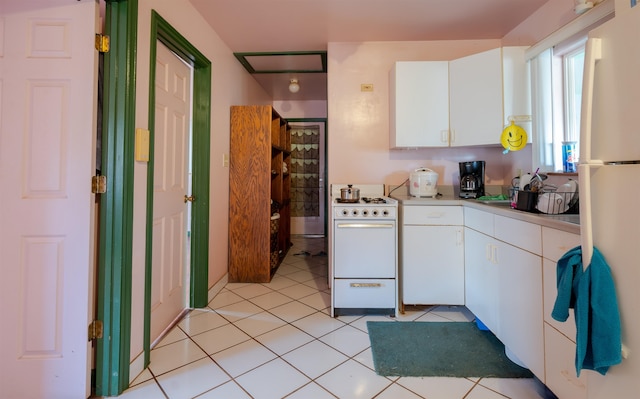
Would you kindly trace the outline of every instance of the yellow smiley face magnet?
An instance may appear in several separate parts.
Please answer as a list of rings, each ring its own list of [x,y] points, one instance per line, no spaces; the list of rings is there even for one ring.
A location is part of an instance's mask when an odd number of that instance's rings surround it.
[[[501,138],[501,143],[505,149],[502,153],[506,153],[509,151],[517,151],[522,149],[526,146],[528,139],[527,133],[522,127],[515,125],[514,121],[511,121],[510,125],[505,128],[502,133]]]

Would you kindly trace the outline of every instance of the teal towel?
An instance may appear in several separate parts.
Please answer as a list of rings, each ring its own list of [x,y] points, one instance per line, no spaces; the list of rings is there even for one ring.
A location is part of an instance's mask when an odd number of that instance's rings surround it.
[[[552,313],[553,319],[563,322],[567,320],[569,308],[573,308],[576,322],[576,353],[575,364],[578,377],[582,369],[590,369],[605,375],[611,365],[619,364],[622,360],[621,353],[621,329],[619,312],[614,284],[610,268],[601,253],[594,246],[591,264],[583,271],[581,246],[579,246],[565,253],[557,264],[557,284],[558,292]]]

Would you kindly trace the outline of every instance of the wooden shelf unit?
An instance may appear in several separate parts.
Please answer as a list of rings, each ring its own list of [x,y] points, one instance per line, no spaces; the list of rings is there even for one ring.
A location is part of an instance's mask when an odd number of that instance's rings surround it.
[[[229,282],[269,282],[273,274],[291,245],[290,238],[290,200],[291,136],[289,124],[270,106],[231,106],[231,115],[229,205]],[[280,216],[278,230],[278,260],[274,263],[271,259],[271,224],[272,209],[271,200],[278,204]]]

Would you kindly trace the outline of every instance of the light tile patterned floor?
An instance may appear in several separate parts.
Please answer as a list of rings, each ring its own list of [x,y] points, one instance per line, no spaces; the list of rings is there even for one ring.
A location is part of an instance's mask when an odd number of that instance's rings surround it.
[[[321,399],[325,398],[356,399],[364,398],[393,399],[431,398],[438,399],[536,399],[553,397],[538,380],[530,379],[404,378],[378,376],[374,371],[366,320],[395,320],[385,316],[352,316],[330,317],[330,292],[327,285],[327,261],[325,239],[293,236],[293,246],[269,284],[228,284],[211,302],[208,308],[193,310],[152,350],[150,367],[137,377],[130,388],[117,398],[124,399],[192,399],[249,399]],[[426,307],[422,309],[410,308],[395,321],[470,321],[474,316],[464,307]]]

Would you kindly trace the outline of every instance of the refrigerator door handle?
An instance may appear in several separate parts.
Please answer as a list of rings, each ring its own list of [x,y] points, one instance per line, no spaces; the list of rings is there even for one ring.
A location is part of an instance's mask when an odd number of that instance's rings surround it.
[[[579,163],[594,164],[602,164],[601,160],[591,160],[592,131],[593,99],[596,63],[602,58],[601,38],[589,38],[585,46],[585,54],[581,111],[580,153],[579,158]]]
[[[579,209],[580,217],[580,238],[582,253],[582,262],[583,270],[585,270],[591,262],[591,260],[593,253],[593,242],[591,194],[591,190],[590,186],[591,182],[591,169],[598,165],[580,164],[578,166],[578,176],[580,191]]]

